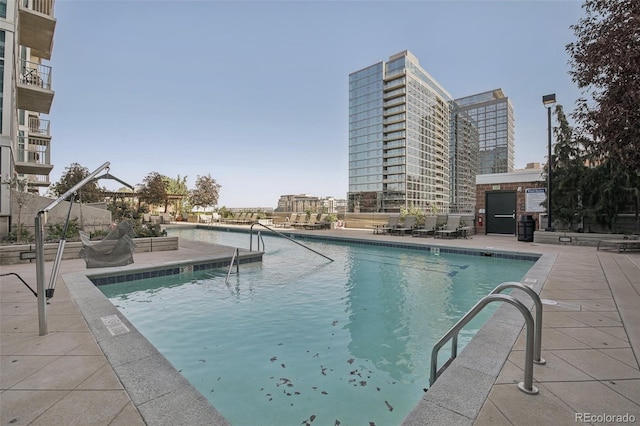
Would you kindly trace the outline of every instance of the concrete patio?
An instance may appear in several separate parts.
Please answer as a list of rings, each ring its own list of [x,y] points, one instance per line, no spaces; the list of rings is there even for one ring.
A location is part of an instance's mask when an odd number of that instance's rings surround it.
[[[640,423],[640,252],[596,251],[596,247],[574,247],[518,242],[515,237],[474,235],[471,239],[450,240],[374,235],[370,230],[339,230],[307,232],[350,238],[401,241],[411,243],[545,254],[550,259],[544,281],[539,283],[541,297],[556,303],[544,306],[542,356],[548,363],[534,367],[534,379],[539,395],[527,395],[515,386],[523,377],[524,339],[520,332],[522,324],[515,331],[515,343],[507,349],[504,359],[491,363],[479,362],[465,365],[466,350],[435,384],[442,387],[453,382],[446,377],[460,360],[456,371],[485,380],[489,392],[476,398],[460,397],[471,389],[455,388],[451,394],[428,391],[404,424],[559,425],[581,423],[604,424],[625,418]],[[14,277],[0,277],[0,421],[2,425],[97,425],[176,424],[177,418],[166,409],[168,399],[193,408],[190,420],[181,424],[225,424],[215,410],[200,412],[198,396],[181,392],[191,386],[175,378],[168,380],[173,387],[164,394],[159,384],[139,389],[135,385],[135,372],[125,373],[128,360],[116,360],[115,353],[105,342],[109,336],[103,336],[91,315],[103,315],[101,309],[84,305],[82,287],[72,278],[87,271],[83,260],[63,261],[54,299],[47,308],[48,334],[39,337],[36,298]],[[136,254],[134,268],[150,267],[175,262],[216,257],[210,246],[181,241],[179,251]],[[3,266],[2,273],[16,272],[35,288],[35,264]],[[47,261],[47,276],[52,266]]]

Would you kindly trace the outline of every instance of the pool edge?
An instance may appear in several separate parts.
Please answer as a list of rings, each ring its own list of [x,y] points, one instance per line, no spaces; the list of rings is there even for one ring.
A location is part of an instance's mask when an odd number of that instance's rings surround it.
[[[195,389],[119,311],[99,290],[91,280],[92,276],[107,276],[113,272],[82,272],[63,275],[63,279],[95,338],[134,404],[148,424],[184,422],[187,418],[187,424],[229,425],[229,423],[201,393]],[[403,421],[402,425],[449,424],[473,424],[524,323],[511,309],[501,305],[453,363],[419,402]],[[538,258],[521,281],[536,280],[529,283],[539,294],[556,259],[557,254],[540,254],[502,251],[491,248],[481,249],[468,249],[479,255],[491,253]],[[492,371],[486,371],[486,361],[478,358],[476,352],[485,350],[488,344],[494,345],[492,329],[500,330],[500,358],[492,357],[489,363]],[[131,331],[125,335],[112,336],[101,318],[115,314]],[[371,240],[332,236],[331,240],[370,244]],[[139,269],[155,269],[173,264],[180,265],[189,264],[188,259]],[[402,246],[425,247],[424,244],[401,243]],[[440,249],[450,249],[457,253],[461,248],[436,246]],[[328,240],[328,238],[311,238],[307,235],[299,234],[301,238]],[[500,368],[492,375],[496,362]],[[532,305],[526,298],[526,305]]]
[[[486,400],[524,325],[524,319],[516,309],[503,303],[475,335],[460,354],[442,374],[435,383],[422,397],[417,405],[404,419],[401,426],[446,425],[473,425]],[[539,295],[558,255],[554,254],[542,254],[520,282],[528,285]],[[531,298],[522,291],[514,290],[513,294],[530,309],[533,305]],[[516,383],[513,383],[513,392],[520,392]]]

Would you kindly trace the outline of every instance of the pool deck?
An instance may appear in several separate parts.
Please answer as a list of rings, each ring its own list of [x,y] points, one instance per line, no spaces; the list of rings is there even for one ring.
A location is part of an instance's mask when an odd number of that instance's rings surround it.
[[[448,240],[402,236],[373,235],[372,230],[336,230],[298,232],[361,239],[384,240],[422,244],[544,254],[546,264],[537,268],[545,270],[537,284],[541,297],[556,302],[544,306],[542,350],[546,365],[535,365],[533,377],[540,394],[528,395],[518,390],[517,383],[523,380],[524,350],[525,344],[522,318],[493,321],[499,330],[508,329],[515,332],[474,339],[439,379],[405,420],[404,424],[473,425],[573,425],[577,423],[605,424],[640,418],[640,252],[597,251],[595,247],[578,247],[517,242],[517,237],[476,235],[469,239]],[[134,368],[139,360],[156,360],[163,357],[151,351],[131,361],[107,344],[114,336],[98,331],[102,326],[93,319],[104,314],[101,307],[84,304],[85,289],[73,278],[88,273],[83,260],[65,260],[62,264],[54,298],[47,307],[48,334],[40,337],[36,297],[13,276],[0,277],[0,425],[115,425],[178,424],[167,408],[172,400],[194,409],[188,424],[226,424],[215,410],[200,412],[201,399],[186,391],[190,385],[164,377],[162,385],[135,386],[144,374]],[[180,250],[134,254],[135,263],[124,268],[154,267],[171,263],[228,256],[228,252],[218,253],[209,245],[180,240]],[[34,288],[37,280],[33,264],[2,266],[2,273],[16,272]],[[502,349],[505,355],[487,359],[485,355]],[[483,354],[483,359],[473,360],[469,354]],[[47,277],[51,271],[51,261],[44,266]],[[163,386],[172,381],[172,388],[165,392]],[[600,419],[595,416],[619,416]]]

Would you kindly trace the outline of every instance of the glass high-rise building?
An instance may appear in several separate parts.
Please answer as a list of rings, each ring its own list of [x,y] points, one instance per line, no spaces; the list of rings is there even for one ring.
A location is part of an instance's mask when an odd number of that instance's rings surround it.
[[[451,97],[419,64],[418,60],[408,50],[389,57],[389,61],[378,63],[349,75],[349,179],[348,210],[358,212],[399,212],[401,208],[417,207],[425,209],[437,206],[441,210],[449,207],[449,135],[451,112]]]
[[[455,100],[461,111],[465,111],[476,124],[479,137],[479,153],[478,174],[501,173],[506,173],[514,171],[514,118],[513,109],[509,99],[500,88],[490,91],[469,96]]]
[[[457,109],[450,94],[421,67],[416,57],[407,50],[390,57],[388,61],[382,61],[349,75],[349,186],[347,210],[351,212],[396,212],[413,207],[429,211],[448,213],[451,201],[452,166],[459,163],[450,162],[452,153],[457,152],[462,145],[473,150],[473,144],[477,144],[477,135],[469,126],[471,119]],[[470,176],[453,176],[455,182],[472,181],[475,188],[475,168],[458,167],[459,172]],[[464,202],[475,204],[475,190],[471,199]],[[454,188],[454,193],[461,193]]]

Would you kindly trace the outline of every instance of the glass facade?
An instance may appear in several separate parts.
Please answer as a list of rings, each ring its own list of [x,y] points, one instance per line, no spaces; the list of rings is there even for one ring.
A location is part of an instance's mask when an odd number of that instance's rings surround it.
[[[476,178],[478,166],[479,140],[477,125],[464,111],[460,111],[457,104],[455,107],[451,129],[452,133],[450,149],[450,213],[466,213],[471,214],[475,213],[476,197]]]
[[[356,201],[364,203],[368,205],[367,209],[379,207],[378,194],[382,193],[382,152],[383,142],[382,138],[383,82],[383,64],[379,63],[352,74],[349,78],[349,192],[359,194]]]
[[[407,50],[389,58],[388,62],[381,62],[351,74],[349,78],[349,178],[348,212],[399,212],[401,208],[417,207],[426,210],[448,211],[450,191],[449,158],[450,153],[451,121],[453,110],[452,98],[419,64],[417,59]]]
[[[455,102],[460,106],[460,110],[466,112],[470,118],[475,122],[478,130],[479,144],[478,174],[505,173],[513,171],[514,167],[514,118],[513,109],[509,100],[500,89],[494,90],[458,99]]]

